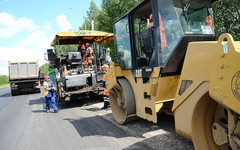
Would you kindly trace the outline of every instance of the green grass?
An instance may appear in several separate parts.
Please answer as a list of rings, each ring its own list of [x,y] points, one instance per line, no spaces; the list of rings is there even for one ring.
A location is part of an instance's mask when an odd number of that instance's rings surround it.
[[[8,83],[4,83],[6,84],[0,84],[0,88],[9,87],[11,85]]]

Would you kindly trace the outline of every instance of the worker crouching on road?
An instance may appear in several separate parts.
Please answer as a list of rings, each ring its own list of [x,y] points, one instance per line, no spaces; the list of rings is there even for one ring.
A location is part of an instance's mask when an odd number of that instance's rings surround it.
[[[50,81],[50,76],[45,76],[44,89],[44,94],[46,101],[46,112],[48,113],[50,110],[49,102],[50,104],[50,101],[55,113],[57,113],[59,111],[56,105],[55,98],[55,92],[54,85],[52,81]]]
[[[104,77],[103,78],[103,82],[104,92],[104,96],[103,98],[104,102],[104,106],[100,109],[105,109],[109,108],[110,104],[109,99],[109,92],[107,91],[106,84],[106,72],[108,71],[109,67],[108,65],[103,65],[102,68],[105,73]]]

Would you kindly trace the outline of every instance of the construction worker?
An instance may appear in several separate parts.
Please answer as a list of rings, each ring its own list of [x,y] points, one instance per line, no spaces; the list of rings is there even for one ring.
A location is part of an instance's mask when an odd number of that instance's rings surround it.
[[[167,45],[166,36],[164,32],[165,30],[163,26],[162,20],[160,12],[159,13],[159,23],[160,29],[161,43],[161,48],[162,52]],[[150,23],[147,25],[146,29],[154,27],[153,26],[153,18],[152,14],[150,14],[149,19],[150,19]]]
[[[44,89],[44,94],[46,101],[46,112],[49,113],[50,109],[49,103],[51,102],[51,104],[53,108],[55,113],[57,113],[59,110],[56,105],[55,100],[55,92],[54,85],[52,81],[50,81],[50,76],[45,76]]]
[[[78,48],[78,52],[81,52],[82,58],[85,56],[86,52],[86,50],[85,43],[84,43],[81,41],[77,42],[79,43]]]
[[[63,69],[63,74],[64,76],[68,76],[68,72],[66,67],[68,66],[64,65],[63,67],[64,71]]]
[[[152,14],[150,14],[149,20],[150,18],[150,22],[147,26],[146,29],[151,28],[149,27],[153,27],[153,25]]]
[[[88,42],[87,44],[86,42],[86,50],[87,48],[85,56],[85,61],[86,59],[88,63],[91,64],[92,64],[92,60],[94,59],[94,53],[93,49]]]
[[[107,91],[106,84],[106,72],[108,71],[109,67],[108,65],[104,65],[102,66],[104,73],[105,71],[105,74],[103,78],[103,82],[104,92],[104,96],[103,98],[104,102],[104,106],[100,109],[105,109],[109,108],[110,104],[109,99],[109,92]]]
[[[211,29],[211,33],[214,34],[214,30],[213,23],[210,13],[209,15],[205,17],[205,25],[210,27]]]

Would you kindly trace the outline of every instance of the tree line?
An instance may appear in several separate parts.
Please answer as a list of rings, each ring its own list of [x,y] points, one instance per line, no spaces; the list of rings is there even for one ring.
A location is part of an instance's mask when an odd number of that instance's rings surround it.
[[[44,75],[48,75],[50,74],[48,73],[55,72],[54,68],[50,68],[48,63],[47,63],[43,64],[43,65],[39,67],[40,72],[44,74]]]
[[[218,0],[217,2],[213,3],[212,7],[213,7],[214,22],[216,34],[218,38],[222,33],[230,33],[233,37],[235,41],[240,41],[240,1],[238,0]]]
[[[95,30],[103,31],[108,32],[113,32],[113,27],[112,23],[122,16],[137,5],[137,4],[141,2],[143,0],[102,0],[102,4],[100,9],[99,10],[93,0],[90,3],[90,7],[88,11],[87,12],[87,19],[94,20]],[[236,41],[240,41],[240,1],[238,0],[218,0],[212,4],[213,9],[214,21],[215,29],[217,37],[223,33],[230,33]],[[85,21],[79,29],[81,30],[85,30],[85,25],[87,30],[91,30],[91,25],[86,19]]]
[[[8,84],[9,82],[9,77],[5,75],[0,75],[0,86],[4,84]]]

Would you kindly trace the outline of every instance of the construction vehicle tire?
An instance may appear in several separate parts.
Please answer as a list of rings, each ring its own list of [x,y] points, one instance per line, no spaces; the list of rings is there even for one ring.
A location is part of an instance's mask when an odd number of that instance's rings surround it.
[[[210,97],[208,93],[202,97],[202,98],[197,105],[197,106],[194,112],[192,123],[192,138],[194,145],[195,149],[213,150],[227,150],[232,149],[229,142],[230,141],[228,133],[229,131],[229,124],[228,117],[229,111],[212,99]]]
[[[135,98],[133,90],[129,82],[124,78],[120,78],[119,80],[118,78],[118,82],[121,87],[121,89],[114,88],[109,92],[111,109],[112,109],[112,113],[115,119],[119,124],[123,124],[130,121],[135,115],[136,117],[136,109]]]

